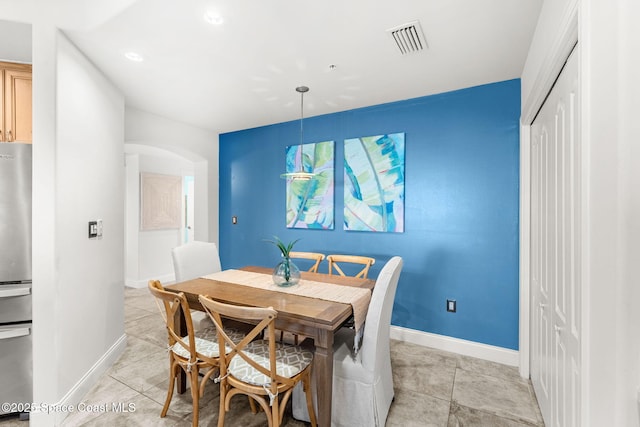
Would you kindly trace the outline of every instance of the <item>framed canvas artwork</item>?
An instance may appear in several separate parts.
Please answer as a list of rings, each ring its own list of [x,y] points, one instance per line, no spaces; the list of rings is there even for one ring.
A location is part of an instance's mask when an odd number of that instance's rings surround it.
[[[141,188],[140,192],[141,204],[140,208],[141,216],[141,220],[140,229],[144,231],[180,228],[181,224],[182,192],[182,176],[177,176],[147,173],[141,173]]]
[[[348,139],[344,140],[344,230],[381,232],[404,232],[404,197],[405,133],[396,133],[395,134],[381,135]]]
[[[286,228],[323,229],[334,229],[334,140],[322,142],[290,146],[286,148],[286,172],[302,171],[315,173],[315,179],[306,181],[294,180],[288,180],[286,184]]]

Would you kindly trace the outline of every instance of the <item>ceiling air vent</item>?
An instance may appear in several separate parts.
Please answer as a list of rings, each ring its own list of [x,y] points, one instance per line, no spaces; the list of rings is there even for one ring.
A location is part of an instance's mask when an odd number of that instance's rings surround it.
[[[419,21],[414,21],[387,30],[393,39],[398,48],[403,55],[411,53],[419,52],[428,47],[421,27]]]

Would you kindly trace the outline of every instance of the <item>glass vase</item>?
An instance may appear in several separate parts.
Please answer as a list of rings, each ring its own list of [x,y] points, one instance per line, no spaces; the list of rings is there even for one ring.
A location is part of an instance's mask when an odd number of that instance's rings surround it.
[[[275,285],[282,287],[287,287],[292,286],[298,284],[300,277],[300,271],[298,267],[292,262],[290,258],[284,257],[280,263],[278,263],[274,269],[272,277]]]

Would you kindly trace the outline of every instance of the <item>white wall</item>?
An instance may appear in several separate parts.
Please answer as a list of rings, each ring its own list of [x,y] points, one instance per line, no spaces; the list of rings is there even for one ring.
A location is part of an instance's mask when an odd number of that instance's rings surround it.
[[[640,50],[640,33],[637,20],[640,15],[640,2],[633,0],[626,0],[620,3],[619,16],[619,37],[620,41],[619,74],[623,86],[620,91],[620,118],[617,124],[620,130],[620,143],[618,173],[620,188],[620,215],[617,233],[621,238],[620,247],[620,280],[621,288],[619,299],[620,350],[618,364],[623,368],[618,372],[620,407],[615,410],[620,412],[622,425],[640,426],[640,336],[637,328],[640,323],[640,287],[637,282],[640,275],[640,171],[640,142],[638,138],[640,134],[640,78],[640,61],[638,57]]]
[[[140,241],[139,252],[139,271],[140,277],[145,279],[145,286],[149,279],[160,279],[165,281],[167,276],[174,278],[174,274],[171,256],[171,249],[181,244],[183,228],[178,229],[149,231],[140,231],[139,236]],[[141,173],[145,172],[168,175],[180,176],[193,175],[193,163],[174,155],[169,158],[144,155],[140,157],[139,167]]]
[[[638,184],[640,180],[640,146],[638,142],[640,105],[638,100],[640,67],[637,54],[640,44],[640,28],[636,22],[640,12],[639,2],[632,0],[579,0],[578,5],[578,36],[581,56],[582,136],[584,159],[584,196],[583,253],[584,273],[583,279],[582,394],[582,426],[610,425],[636,427],[640,425],[640,405],[638,391],[640,384],[640,341],[637,330],[640,320],[640,291],[637,283],[640,272],[640,195]],[[554,60],[553,55],[568,48],[558,44],[563,38],[562,33],[575,24],[569,22],[568,11],[576,5],[576,0],[544,1],[539,21],[522,77],[523,121],[525,112],[531,113],[531,106],[540,101],[537,89],[544,84],[548,66]]]
[[[126,153],[125,156],[125,257],[125,285],[138,287],[133,283],[139,280],[139,235],[140,213],[140,186],[139,159],[140,155],[137,153]]]
[[[126,192],[127,196],[126,211],[126,285],[132,287],[145,287],[150,279],[155,279],[167,282],[175,280],[171,256],[171,249],[181,244],[183,229],[140,231],[140,174],[144,172],[185,177],[189,175],[194,176],[194,163],[171,152],[151,146],[130,143],[125,145],[126,157]]]
[[[535,114],[542,103],[547,92],[555,78],[559,74],[562,64],[558,62],[557,55],[563,60],[567,58],[572,46],[565,41],[571,38],[566,37],[566,32],[577,31],[574,11],[579,0],[548,0],[543,2],[538,21],[523,70],[521,78],[521,89],[522,109],[523,113]],[[525,124],[529,124],[534,117],[526,116],[522,118]]]
[[[638,190],[640,157],[638,149],[638,116],[640,112],[637,99],[640,87],[637,80],[640,69],[637,56],[640,36],[637,20],[639,9],[637,1],[631,0],[585,0],[583,5],[581,34],[587,54],[583,58],[583,88],[587,107],[584,112],[584,143],[589,151],[589,176],[587,184],[589,195],[589,234],[588,253],[589,279],[587,286],[588,296],[585,309],[589,315],[589,339],[584,346],[588,357],[584,368],[591,378],[586,393],[586,418],[592,426],[605,425],[638,426],[640,411],[637,400],[640,383],[640,340],[638,335],[640,294],[638,290],[639,256],[640,194]]]
[[[124,97],[55,27],[42,21],[33,25],[34,108],[33,254],[34,401],[52,403],[77,403],[96,379],[124,348],[123,280],[124,274]],[[32,414],[32,425],[55,425],[65,413]],[[88,220],[103,219],[105,233],[101,239],[88,240]]]
[[[169,251],[180,243],[180,235],[175,230],[153,231],[139,231],[139,212],[133,204],[139,199],[139,182],[135,176],[144,171],[176,175],[184,175],[188,173],[194,176],[194,218],[195,240],[218,242],[218,175],[218,135],[214,132],[202,129],[133,108],[126,108],[125,117],[125,152],[138,155],[127,168],[127,198],[131,203],[127,209],[127,285],[136,287],[145,286],[149,279],[158,279],[164,281],[173,280],[173,268]],[[137,238],[136,244],[131,243]],[[135,172],[131,168],[138,168]]]
[[[0,20],[0,40],[3,40],[0,44],[0,61],[4,61],[28,63],[32,63],[31,47],[32,43],[31,30],[31,25],[15,22]]]
[[[195,189],[195,217],[194,221],[195,229],[195,240],[209,241],[218,244],[219,232],[218,211],[219,195],[218,136],[215,132],[198,128],[156,115],[132,108],[127,107],[125,115],[125,143],[130,143],[148,145],[158,147],[175,153],[194,163]]]

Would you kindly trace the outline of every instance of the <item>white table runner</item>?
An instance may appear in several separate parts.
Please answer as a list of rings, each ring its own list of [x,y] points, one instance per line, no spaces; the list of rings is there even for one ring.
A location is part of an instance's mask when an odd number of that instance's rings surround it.
[[[300,279],[299,284],[289,287],[280,287],[274,284],[271,275],[242,270],[230,269],[204,276],[205,279],[215,280],[263,289],[342,303],[351,304],[353,309],[356,334],[355,351],[358,349],[371,296],[370,289]]]

